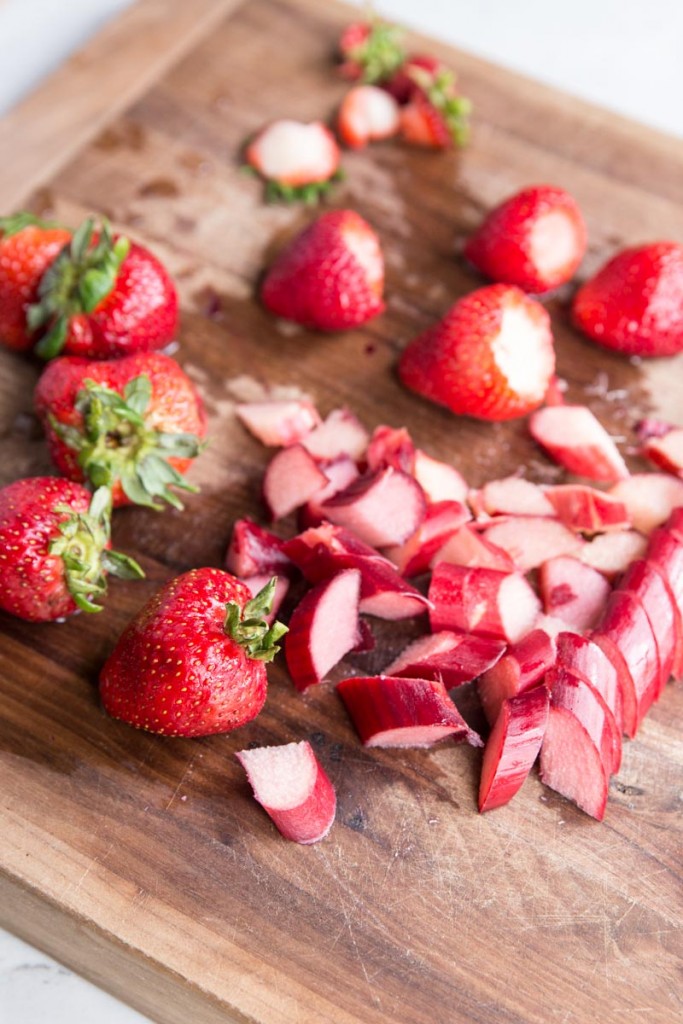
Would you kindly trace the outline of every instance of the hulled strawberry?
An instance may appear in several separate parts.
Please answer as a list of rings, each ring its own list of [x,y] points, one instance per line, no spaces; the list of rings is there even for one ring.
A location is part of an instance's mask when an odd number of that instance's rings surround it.
[[[268,627],[265,617],[269,612],[276,581],[274,577],[254,599],[245,585],[230,574],[215,568],[196,568],[170,581],[152,598],[125,630],[100,674],[100,693],[105,710],[112,716],[138,728],[170,736],[203,736],[231,731],[256,717],[266,699],[267,681],[265,665],[279,650],[277,642],[287,629],[280,622]]]
[[[494,281],[516,285],[526,292],[543,293],[569,281],[577,269],[585,253],[587,237],[583,218],[575,199],[562,189],[545,185],[527,187],[507,199],[493,210],[467,242],[464,252],[467,259],[479,270]]]
[[[610,260],[576,292],[572,312],[575,325],[598,344],[625,354],[644,356],[671,356],[683,350],[683,246],[674,242],[660,242],[622,250]]]
[[[390,138],[399,131],[400,115],[398,105],[394,98],[385,90],[372,85],[359,85],[351,89],[346,95],[339,109],[337,127],[340,138],[349,148],[361,148],[369,142]]]
[[[29,213],[20,213],[12,217],[0,218],[0,343],[11,349],[18,351],[28,350],[33,346],[34,338],[27,324],[27,311],[29,306],[37,300],[40,281],[44,273],[61,251],[70,242],[71,234],[67,229],[45,223]]]
[[[434,72],[414,63],[406,74],[414,81],[415,87],[406,105],[402,107],[400,130],[404,140],[412,144],[433,148],[447,148],[453,145],[464,146],[469,135],[469,117],[471,110],[470,101],[457,93],[455,86],[455,75],[439,65]]]
[[[384,261],[377,235],[362,217],[352,210],[336,210],[321,215],[280,253],[264,279],[261,293],[264,304],[275,314],[308,327],[326,331],[338,331],[365,323],[383,310]]]
[[[172,489],[196,491],[182,476],[201,449],[206,427],[203,405],[192,382],[174,360],[160,353],[142,353],[117,360],[96,362],[67,356],[54,360],[43,372],[35,391],[35,408],[45,428],[52,459],[59,471],[69,478],[111,488],[114,506],[132,503],[158,508],[159,498],[178,508],[183,507]]]
[[[27,308],[28,331],[40,339],[35,347],[38,354],[47,360],[63,352],[95,359],[108,359],[162,348],[174,339],[178,324],[178,297],[172,280],[158,259],[143,246],[131,242],[123,236],[113,236],[106,222],[96,232],[94,220],[88,218],[75,233],[69,245],[64,247],[42,276],[36,301]]]
[[[514,286],[493,285],[470,293],[456,303],[441,321],[414,340],[404,351],[399,364],[399,375],[406,386],[425,397],[448,407],[454,413],[489,420],[506,420],[524,415],[540,405],[554,372],[555,356],[549,316],[542,306]]]
[[[246,157],[247,164],[267,181],[266,195],[269,200],[300,201],[314,205],[339,177],[340,150],[334,136],[322,122],[303,123],[292,120],[283,119],[270,123],[255,136],[247,146]]]
[[[359,80],[371,84],[381,82],[391,77],[404,61],[405,55],[402,43],[402,32],[399,26],[377,19],[351,23],[341,35],[338,46],[341,59],[340,73],[349,80]]]
[[[102,610],[97,602],[106,594],[106,573],[129,579],[144,576],[137,563],[125,555],[110,550],[110,523],[111,501],[108,489],[100,488],[93,495],[78,483],[54,477],[38,477],[18,480],[0,490],[0,609],[23,619],[36,622],[56,621],[80,610],[95,612]]]

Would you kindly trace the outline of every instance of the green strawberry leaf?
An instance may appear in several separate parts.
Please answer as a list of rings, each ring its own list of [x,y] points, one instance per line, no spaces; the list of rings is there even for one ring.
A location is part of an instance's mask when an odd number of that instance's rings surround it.
[[[264,617],[270,613],[278,577],[273,577],[258,594],[241,608],[237,602],[227,602],[224,626],[226,634],[240,645],[250,659],[271,662],[280,649],[278,642],[288,631],[288,627],[277,621],[269,627]]]

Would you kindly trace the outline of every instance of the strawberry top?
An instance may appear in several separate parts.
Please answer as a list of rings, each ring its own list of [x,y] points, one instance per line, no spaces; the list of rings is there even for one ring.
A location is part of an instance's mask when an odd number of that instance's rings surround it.
[[[402,43],[402,31],[396,25],[376,19],[370,21],[351,23],[343,32],[339,41],[339,49],[343,62],[341,69],[343,76],[353,80],[360,80],[369,84],[385,81],[400,67],[406,57]]]

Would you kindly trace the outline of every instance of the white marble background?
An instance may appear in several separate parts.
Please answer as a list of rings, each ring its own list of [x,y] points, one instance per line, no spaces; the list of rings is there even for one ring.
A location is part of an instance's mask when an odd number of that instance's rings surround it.
[[[428,0],[385,0],[377,5],[383,13],[491,59],[661,129],[683,136],[683,3],[679,0],[574,0],[571,4],[537,0]],[[23,96],[106,21],[129,4],[131,0],[0,0],[0,115]],[[39,952],[0,930],[0,1024],[145,1024],[142,1017]]]

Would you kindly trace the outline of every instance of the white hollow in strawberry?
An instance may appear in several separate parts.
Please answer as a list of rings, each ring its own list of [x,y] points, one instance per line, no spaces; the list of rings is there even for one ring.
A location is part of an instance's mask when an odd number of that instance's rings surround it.
[[[340,157],[339,148],[334,137],[327,127],[319,121],[306,123],[282,118],[269,124],[256,135],[247,148],[246,157],[248,164],[267,180],[294,188],[328,181],[337,171]]]
[[[533,413],[529,421],[529,429],[534,440],[560,465],[575,474],[592,479],[610,482],[626,479],[630,474],[613,440],[588,408],[584,406],[563,405],[543,408]]]
[[[644,534],[650,534],[652,530],[666,522],[672,511],[677,507],[683,505],[683,481],[665,473],[644,473],[636,474],[612,487],[608,493],[626,506],[634,528]]]
[[[413,534],[401,545],[396,545],[385,549],[384,554],[397,568],[401,575],[408,577],[418,575],[428,570],[434,558],[448,540],[470,517],[470,512],[463,503],[451,501],[442,501],[427,506],[424,520]]]
[[[532,688],[540,681],[555,662],[555,647],[551,639],[543,629],[534,629],[515,644],[509,646],[500,659],[482,674],[477,683],[477,688],[483,709],[490,725],[494,727],[504,701]]]
[[[545,614],[558,616],[570,626],[582,632],[596,626],[605,608],[612,586],[601,573],[572,556],[560,556],[548,560],[539,567],[539,587]]]
[[[683,428],[674,428],[661,437],[649,438],[642,447],[642,454],[654,464],[667,472],[679,477],[683,477]]]
[[[486,540],[507,552],[518,570],[525,572],[537,567],[549,559],[563,555],[578,555],[584,543],[582,539],[557,520],[546,517],[524,516],[513,516],[500,523],[494,522],[485,531]]]
[[[327,484],[327,478],[308,451],[300,443],[281,449],[272,459],[266,469],[263,480],[263,496],[274,521],[284,517],[307,502]]]
[[[556,665],[577,675],[594,688],[602,697],[614,715],[619,732],[623,731],[623,703],[621,678],[618,669],[597,643],[592,638],[569,632],[562,632],[556,638],[557,659]]]
[[[319,464],[328,481],[322,489],[318,492],[301,508],[298,519],[301,528],[319,525],[325,518],[321,508],[322,504],[357,479],[360,474],[356,464],[348,455],[344,454],[339,456],[331,462]]]
[[[434,557],[433,564],[440,562],[468,567],[492,569],[504,572],[513,572],[515,567],[512,558],[506,551],[492,543],[475,529],[471,525],[465,524],[452,535]]]
[[[506,514],[521,516],[554,516],[555,512],[552,504],[539,486],[521,477],[511,476],[506,478],[489,481],[481,489],[480,498],[484,511],[491,516]]]
[[[367,544],[378,547],[401,544],[416,531],[425,517],[426,503],[422,489],[412,477],[401,471],[388,467],[361,477],[322,505],[321,510],[328,520],[353,532]]]
[[[546,676],[546,684],[550,692],[553,706],[566,708],[583,725],[600,753],[606,775],[616,773],[620,768],[622,748],[621,736],[613,713],[599,692],[580,677],[568,670],[556,665]]]
[[[330,412],[323,422],[302,439],[302,444],[317,461],[330,462],[345,454],[357,462],[364,456],[369,440],[368,432],[355,415],[346,409],[335,409]]]
[[[242,750],[235,755],[245,770],[255,798],[262,806],[284,837],[301,844],[309,845],[323,839],[331,829],[336,814],[336,795],[333,786],[307,740],[278,746],[262,747]]]
[[[234,521],[231,539],[226,555],[226,568],[235,575],[242,578],[265,575],[288,573],[293,569],[292,563],[282,550],[283,542],[279,537],[247,518]]]
[[[631,564],[619,583],[619,589],[632,594],[640,603],[649,621],[655,639],[660,665],[660,685],[655,699],[658,698],[671,677],[676,653],[679,643],[677,631],[680,624],[680,613],[677,607],[669,584],[661,574],[657,566],[647,560],[639,559]]]
[[[524,577],[515,573],[504,573],[494,570],[464,567],[438,563],[434,568],[428,594],[432,607],[430,611],[431,628],[435,632],[448,629],[494,636],[515,643],[532,629],[540,609],[540,602]]]
[[[631,518],[625,504],[613,496],[588,486],[576,484],[551,486],[545,489],[545,496],[559,518],[569,529],[579,533],[591,535],[628,529],[631,525]]]
[[[579,557],[582,562],[594,568],[601,573],[609,580],[613,579],[625,570],[633,560],[642,556],[647,548],[647,538],[633,529],[596,536],[582,548]]]
[[[347,569],[319,584],[307,593],[292,614],[284,646],[287,665],[293,682],[298,691],[303,691],[312,685],[318,684],[339,661],[360,642],[359,619],[359,607],[361,576],[357,570]]]
[[[608,791],[608,778],[600,752],[583,724],[566,707],[554,706],[551,702],[540,758],[540,774],[542,782],[547,786],[573,802],[583,811],[597,820],[602,820],[605,814]]]
[[[246,428],[250,432],[266,446],[281,447],[297,443],[322,421],[315,407],[310,401],[303,399],[241,403],[235,406],[235,413]]]
[[[484,752],[478,802],[480,812],[488,811],[508,803],[521,787],[528,776],[541,747],[547,723],[549,701],[548,692],[544,686],[540,685],[503,700],[502,707],[486,744]]]
[[[481,739],[466,723],[450,699],[442,682],[431,680],[383,676],[353,677],[344,680],[337,685],[337,690],[344,703],[363,744],[369,747],[429,747],[448,736],[456,741],[466,741],[475,746],[482,746]]]
[[[270,612],[263,616],[265,622],[269,625],[273,624],[284,599],[289,589],[290,583],[289,579],[285,576],[277,576],[273,594]],[[268,573],[263,575],[256,575],[240,578],[247,588],[254,599],[269,582],[272,577],[272,573]]]
[[[385,90],[373,85],[360,85],[353,88],[346,94],[338,112],[337,127],[342,142],[352,148],[361,148],[371,141],[377,141],[389,138],[398,133],[400,121],[399,107],[395,99]]]
[[[419,638],[409,645],[384,670],[384,675],[442,680],[447,689],[457,687],[478,677],[498,661],[506,647],[505,642],[499,639],[449,631],[443,631]]]
[[[468,486],[464,478],[455,467],[433,458],[420,449],[416,449],[415,454],[413,474],[425,493],[428,502],[433,503],[444,500],[449,500],[465,502],[468,491]]]

